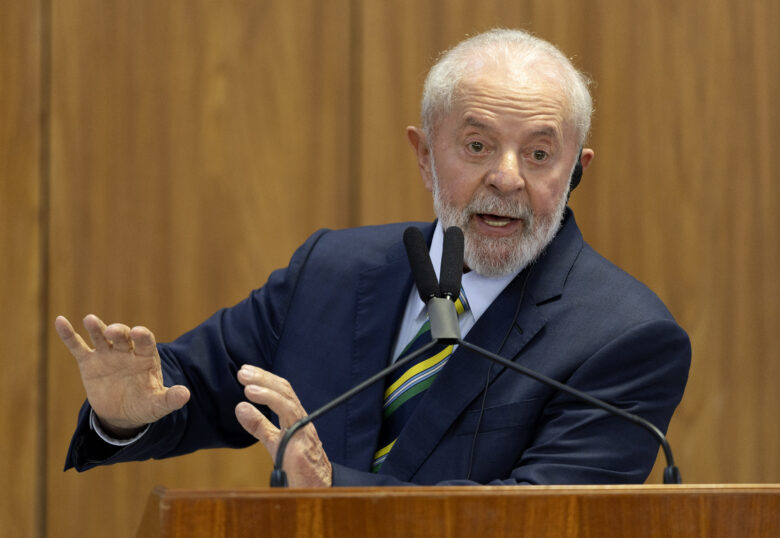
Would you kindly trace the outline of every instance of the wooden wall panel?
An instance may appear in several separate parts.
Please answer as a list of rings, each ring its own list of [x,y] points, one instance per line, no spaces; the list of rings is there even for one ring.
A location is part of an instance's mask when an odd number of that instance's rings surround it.
[[[691,335],[695,354],[688,390],[671,432],[686,479],[696,482],[777,482],[780,478],[780,429],[774,416],[780,407],[780,397],[770,384],[780,376],[780,358],[776,342],[780,292],[774,273],[780,259],[780,192],[774,179],[779,171],[771,151],[780,139],[779,114],[771,100],[780,93],[780,42],[774,29],[780,22],[777,2],[720,2],[706,2],[626,4],[603,6],[594,15],[612,27],[631,30],[603,31],[590,48],[596,60],[590,69],[597,81],[598,112],[593,141],[598,155],[590,175],[596,179],[579,197],[583,226],[592,231],[593,244],[656,290]]]
[[[62,313],[76,322],[91,311],[108,320],[150,326],[160,341],[172,339],[221,308],[236,302],[263,283],[272,269],[285,265],[294,248],[317,227],[349,225],[348,168],[344,163],[350,114],[349,5],[347,1],[327,2],[186,2],[76,0],[53,5],[51,276],[52,316]],[[77,536],[131,535],[137,526],[149,491],[156,484],[184,487],[240,487],[268,483],[269,459],[261,445],[242,451],[208,451],[170,461],[115,466],[79,474],[61,469],[83,392],[75,363],[51,330],[49,368],[48,524],[53,534]]]
[[[358,0],[275,2],[107,2],[96,0],[54,1],[51,29],[45,24],[50,2],[14,3],[0,0],[0,243],[4,256],[1,322],[14,339],[2,357],[0,425],[6,442],[1,457],[13,492],[1,496],[0,526],[15,535],[105,535],[106,529],[132,535],[152,484],[186,487],[258,486],[267,480],[268,460],[262,448],[188,456],[175,461],[132,464],[77,474],[60,470],[82,393],[76,366],[51,331],[53,315],[63,313],[76,321],[89,311],[113,320],[150,325],[161,340],[171,339],[218,309],[239,300],[287,260],[293,248],[317,227],[432,218],[430,198],[422,187],[403,128],[417,121],[421,83],[437,52],[469,35],[496,25],[528,28],[562,47],[595,81],[596,112],[591,144],[598,155],[572,202],[587,239],[600,251],[649,285],[662,297],[693,338],[694,360],[688,391],[669,433],[687,482],[780,482],[780,428],[775,418],[780,398],[770,384],[780,375],[776,332],[780,311],[777,162],[771,152],[780,140],[780,113],[773,101],[780,92],[780,4],[771,0],[660,1],[650,2],[541,0],[470,2],[459,0]],[[41,104],[52,90],[52,138]],[[51,74],[39,70],[48,41],[52,41]],[[18,381],[33,378],[38,391]],[[46,424],[36,421],[45,404]],[[44,469],[36,452],[45,451]],[[44,372],[41,351],[48,350]]]
[[[39,532],[41,520],[40,495],[43,482],[40,467],[42,444],[39,417],[45,389],[41,386],[42,362],[40,312],[42,307],[40,214],[42,197],[40,188],[41,118],[41,16],[39,3],[0,2],[0,144],[0,252],[4,261],[0,266],[0,323],[5,339],[0,357],[0,472],[4,484],[0,495],[0,528],[6,536],[33,536]]]
[[[361,43],[360,145],[362,149],[359,221],[369,223],[401,219],[431,219],[431,199],[421,186],[414,159],[403,134],[404,126],[417,122],[419,96],[424,76],[438,51],[451,46],[464,37],[494,26],[527,28],[561,47],[595,82],[596,113],[590,142],[597,156],[571,201],[586,238],[601,252],[656,290],[691,336],[695,353],[688,390],[669,432],[680,465],[688,482],[780,482],[780,428],[774,416],[780,405],[773,381],[780,377],[780,357],[777,344],[780,290],[775,272],[780,262],[778,167],[771,152],[780,140],[780,113],[773,101],[780,93],[780,6],[772,1],[625,2],[618,0],[575,2],[560,0],[472,2],[458,0],[419,2],[363,2],[357,35]],[[657,470],[650,480],[660,480]]]

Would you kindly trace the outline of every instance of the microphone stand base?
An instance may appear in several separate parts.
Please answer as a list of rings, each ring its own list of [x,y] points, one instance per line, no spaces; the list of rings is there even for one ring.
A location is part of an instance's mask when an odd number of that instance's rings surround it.
[[[285,471],[281,469],[274,469],[271,474],[270,481],[270,487],[283,488],[288,488],[288,483]]]

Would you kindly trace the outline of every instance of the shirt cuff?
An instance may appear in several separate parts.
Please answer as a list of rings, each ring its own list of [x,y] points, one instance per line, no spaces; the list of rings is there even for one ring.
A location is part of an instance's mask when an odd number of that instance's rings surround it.
[[[127,439],[115,439],[103,430],[97,417],[93,409],[90,409],[90,428],[105,442],[115,446],[126,446],[132,444],[143,436],[149,429],[150,425],[148,425],[141,431],[132,437]]]

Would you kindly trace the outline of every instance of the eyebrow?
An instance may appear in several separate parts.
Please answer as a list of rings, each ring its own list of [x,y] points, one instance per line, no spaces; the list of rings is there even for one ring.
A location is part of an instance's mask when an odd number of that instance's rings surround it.
[[[552,127],[545,127],[540,129],[539,129],[532,132],[531,135],[533,137],[543,136],[556,137],[558,131]]]
[[[463,125],[470,126],[482,129],[491,129],[491,127],[472,116],[466,116],[464,120]]]
[[[464,118],[463,125],[486,130],[492,130],[494,128],[474,117],[469,115]],[[530,133],[529,137],[537,137],[546,136],[556,138],[557,136],[557,130],[551,126],[545,126]]]

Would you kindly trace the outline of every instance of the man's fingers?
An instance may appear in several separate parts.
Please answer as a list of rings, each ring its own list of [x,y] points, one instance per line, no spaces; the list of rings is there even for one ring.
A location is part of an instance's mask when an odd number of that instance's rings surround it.
[[[245,395],[250,401],[267,406],[279,417],[279,421],[282,426],[289,426],[296,422],[306,414],[295,393],[287,380],[260,368],[244,364],[238,373],[238,379],[245,387]]]
[[[244,386],[255,385],[268,388],[288,398],[297,401],[297,397],[295,393],[287,380],[260,368],[245,364],[241,368],[238,373],[238,379]]]
[[[235,413],[239,422],[245,430],[262,442],[265,447],[272,453],[278,443],[280,432],[263,414],[248,402],[240,402],[235,409]]]
[[[306,415],[304,410],[296,398],[292,399],[271,389],[254,385],[250,385],[245,388],[245,394],[250,401],[266,406],[278,416],[280,425],[287,428]]]
[[[132,351],[134,346],[132,341],[130,338],[130,327],[120,323],[115,323],[110,325],[105,329],[104,334],[105,338],[109,341],[113,348],[118,351],[125,352]]]
[[[149,357],[154,356],[157,352],[155,338],[153,334],[148,328],[141,326],[136,326],[130,330],[129,334],[134,346],[136,355]]]
[[[296,487],[330,487],[332,483],[332,467],[324,451],[313,425],[309,424],[305,429],[287,449],[286,467],[288,471],[290,484]],[[284,432],[277,428],[258,410],[248,402],[240,402],[235,409],[235,414],[242,427],[261,442],[272,457],[276,458],[278,447]],[[281,425],[290,424],[306,414],[296,397],[294,401],[271,389],[249,384],[244,391],[252,401],[264,404],[279,415]]]
[[[90,349],[78,333],[75,332],[70,322],[64,316],[58,316],[55,321],[55,328],[59,336],[74,357],[80,359],[84,354],[88,353]]]
[[[96,350],[101,351],[107,351],[110,347],[110,343],[106,338],[104,332],[106,327],[102,320],[93,314],[89,314],[84,318],[83,323],[91,339]]]

